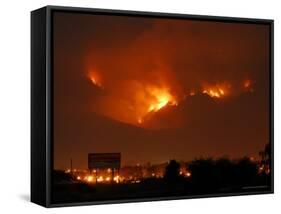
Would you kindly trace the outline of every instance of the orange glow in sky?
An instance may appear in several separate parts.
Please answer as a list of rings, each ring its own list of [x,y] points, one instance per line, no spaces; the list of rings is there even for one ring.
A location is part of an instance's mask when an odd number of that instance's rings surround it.
[[[159,163],[170,159],[183,160],[191,160],[196,157],[215,157],[225,155],[234,158],[246,155],[258,154],[263,144],[269,141],[270,137],[269,121],[270,117],[269,97],[270,93],[271,43],[270,25],[266,24],[250,23],[212,22],[204,20],[170,19],[156,17],[128,16],[103,16],[107,14],[77,14],[54,12],[53,41],[54,58],[53,63],[54,87],[54,169],[64,169],[69,167],[69,158],[75,158],[75,167],[88,168],[85,159],[88,152],[121,152],[123,164],[138,162],[143,163]],[[106,174],[98,180],[106,180]],[[81,176],[81,182],[85,178]]]

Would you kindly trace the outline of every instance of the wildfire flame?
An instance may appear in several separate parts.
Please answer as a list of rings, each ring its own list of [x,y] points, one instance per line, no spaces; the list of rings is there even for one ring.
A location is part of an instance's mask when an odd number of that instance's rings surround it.
[[[101,79],[100,75],[96,72],[94,71],[90,71],[88,75],[92,83],[98,87],[103,88],[102,86]]]
[[[245,91],[248,91],[253,92],[254,90],[252,85],[253,85],[252,81],[248,79],[246,79],[245,81],[244,79],[243,86]]]
[[[144,119],[144,117],[148,114],[152,112],[156,112],[168,105],[175,106],[179,105],[176,99],[170,92],[168,88],[164,87],[163,87],[150,86],[146,88],[146,92],[148,93],[148,97],[150,98],[146,99],[147,103],[144,103],[145,107],[146,110],[144,111],[142,115],[141,115],[137,118],[137,122],[140,124],[143,123]]]
[[[231,85],[228,83],[220,83],[222,84],[208,85],[203,86],[203,88],[202,93],[206,94],[213,98],[221,98],[229,94],[230,92]]]
[[[152,96],[156,97],[155,98],[155,101],[150,104],[149,107],[148,112],[150,112],[154,111],[154,112],[159,110],[168,104],[173,105],[177,105],[177,101],[175,99],[169,92],[167,89],[153,88],[150,92]]]
[[[249,88],[251,85],[251,81],[249,80],[245,80],[244,83],[244,88]]]
[[[207,94],[212,97],[219,98],[223,96],[224,96],[225,93],[223,89],[211,88],[209,89],[204,89],[203,92],[205,94]]]
[[[192,96],[194,96],[196,94],[195,91],[191,90],[193,91],[190,91],[189,95]]]

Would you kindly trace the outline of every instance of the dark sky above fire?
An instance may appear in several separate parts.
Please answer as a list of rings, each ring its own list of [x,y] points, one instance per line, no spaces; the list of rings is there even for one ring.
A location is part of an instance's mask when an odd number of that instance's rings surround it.
[[[69,167],[69,161],[71,157],[75,168],[87,168],[87,154],[95,152],[121,152],[123,165],[149,162],[154,163],[166,162],[170,159],[189,160],[200,157],[221,157],[238,158],[246,155],[258,158],[258,153],[269,140],[269,25],[172,19],[119,16],[111,16],[55,12],[53,29],[54,49],[54,168],[63,169]]]

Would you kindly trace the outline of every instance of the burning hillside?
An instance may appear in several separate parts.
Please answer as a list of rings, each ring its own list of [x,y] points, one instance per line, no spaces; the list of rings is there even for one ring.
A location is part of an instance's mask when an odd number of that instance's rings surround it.
[[[99,101],[101,113],[116,120],[127,123],[139,126],[144,126],[147,119],[152,117],[165,107],[171,107],[175,108],[180,105],[188,97],[203,94],[207,95],[211,98],[216,99],[224,99],[244,93],[244,92],[253,91],[252,81],[248,80],[241,80],[240,87],[234,88],[230,82],[224,81],[220,83],[212,84],[204,82],[205,83],[198,83],[200,89],[190,89],[189,92],[184,93],[183,90],[184,86],[180,87],[177,85],[177,90],[173,86],[172,81],[170,85],[166,80],[165,84],[155,81],[155,84],[149,82],[144,80],[130,80],[122,81],[113,88],[107,85],[106,79],[104,80],[104,84],[102,84],[102,72],[99,73],[91,71],[88,76],[94,85],[105,90],[106,93]]]

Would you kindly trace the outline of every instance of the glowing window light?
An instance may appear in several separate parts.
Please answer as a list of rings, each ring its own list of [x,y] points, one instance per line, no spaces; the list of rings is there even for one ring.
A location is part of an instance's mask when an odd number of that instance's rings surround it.
[[[118,174],[117,176],[115,176],[113,180],[116,181],[118,181],[120,177],[119,176]]]
[[[92,182],[93,180],[93,176],[88,176],[87,178],[87,182]]]
[[[97,179],[97,182],[103,182],[104,180],[103,176],[99,176]]]

